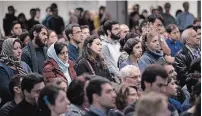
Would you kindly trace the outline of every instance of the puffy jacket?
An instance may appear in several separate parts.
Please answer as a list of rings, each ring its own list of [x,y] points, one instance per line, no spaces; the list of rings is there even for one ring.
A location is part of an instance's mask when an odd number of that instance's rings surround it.
[[[196,57],[195,57],[191,50],[185,45],[176,55],[175,60],[175,68],[178,75],[178,79],[180,82],[181,86],[184,86],[185,85],[185,81],[190,71],[189,69],[190,69],[191,62],[196,59],[198,58]],[[199,53],[201,52],[199,51],[201,50],[197,49]]]
[[[64,74],[60,69],[58,64],[57,63],[57,62],[52,59],[48,59],[50,60],[45,61],[43,72],[43,76],[44,76],[46,82],[50,82],[52,80],[50,79],[57,78],[61,78],[61,77],[65,79],[67,82],[67,80]],[[74,69],[74,64],[73,62],[69,60],[68,62],[69,64],[69,74],[72,80],[76,77],[76,73]]]

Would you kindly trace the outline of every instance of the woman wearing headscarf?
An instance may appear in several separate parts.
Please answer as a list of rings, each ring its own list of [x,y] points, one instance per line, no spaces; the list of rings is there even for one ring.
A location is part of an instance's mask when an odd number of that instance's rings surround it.
[[[2,49],[0,56],[0,97],[2,100],[0,104],[0,107],[5,103],[10,100],[12,100],[12,96],[9,90],[9,83],[11,79],[14,75],[19,74],[26,75],[27,73],[31,73],[31,69],[30,68],[25,62],[21,61],[22,49],[22,45],[20,40],[15,38],[8,38],[3,42]]]
[[[76,77],[76,73],[74,69],[74,64],[73,62],[69,60],[68,56],[68,52],[67,45],[63,43],[57,42],[53,44],[48,48],[47,54],[50,59],[45,62],[43,71],[43,75],[45,78],[45,82],[47,83],[52,81],[53,79],[58,78],[64,78],[68,84],[68,86],[75,77]]]

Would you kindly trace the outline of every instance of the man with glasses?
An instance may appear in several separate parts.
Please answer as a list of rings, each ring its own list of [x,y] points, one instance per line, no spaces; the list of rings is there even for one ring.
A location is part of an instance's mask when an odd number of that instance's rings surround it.
[[[76,62],[79,56],[80,48],[79,50],[79,45],[82,41],[82,32],[80,26],[77,24],[70,24],[66,26],[65,31],[66,37],[68,38],[69,42],[68,47],[68,51],[69,59],[74,62]]]
[[[183,32],[181,36],[184,43],[184,45],[181,51],[176,54],[175,61],[176,71],[178,75],[178,78],[182,87],[183,85],[184,87],[185,81],[187,78],[189,73],[190,73],[189,69],[190,69],[191,62],[198,58],[201,58],[200,48],[199,47],[201,40],[194,29],[193,28],[189,28],[184,31]]]
[[[166,41],[166,42],[169,47],[171,51],[171,56],[174,57],[175,57],[175,56],[177,53],[178,52],[182,49],[183,45],[180,39],[180,32],[178,28],[175,24],[172,24],[168,25],[168,26],[166,30],[168,34],[168,38],[169,37]]]
[[[15,75],[11,80],[9,84],[9,86],[10,92],[13,97],[14,100],[12,101],[10,101],[5,104],[3,104],[5,105],[1,107],[0,112],[0,116],[9,116],[10,111],[13,110],[14,107],[22,101],[23,97],[23,95],[21,89],[21,84],[23,77],[22,75]]]

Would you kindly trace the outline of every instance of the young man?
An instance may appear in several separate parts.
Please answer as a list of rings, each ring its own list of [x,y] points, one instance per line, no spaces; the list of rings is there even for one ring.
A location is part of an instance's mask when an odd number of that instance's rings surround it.
[[[169,37],[166,41],[166,42],[169,47],[171,51],[171,56],[174,57],[175,57],[175,56],[177,53],[178,52],[182,49],[183,45],[181,41],[180,40],[180,32],[178,28],[175,24],[172,24],[168,25],[168,26],[166,30],[168,34],[168,38]]]
[[[31,17],[28,21],[28,30],[29,30],[35,25],[40,23],[36,20],[35,19],[36,13],[36,9],[32,8],[31,10],[30,8],[30,15]]]
[[[82,49],[83,49],[83,45],[86,38],[90,36],[90,32],[89,27],[88,25],[84,25],[80,26],[82,33],[82,41],[79,45],[79,48]],[[80,56],[82,53],[82,51],[80,51]]]
[[[117,66],[118,60],[121,53],[120,52],[120,46],[119,42],[120,36],[120,27],[118,23],[119,22],[113,21],[107,20],[109,21],[106,21],[103,27],[107,37],[107,39],[103,40],[102,43],[102,51],[101,51],[103,56],[105,59],[109,67],[109,69],[110,73],[118,77],[120,76],[119,72],[119,68]]]
[[[110,109],[116,108],[115,107],[115,101],[116,95],[112,87],[112,86],[108,80],[103,78],[104,77],[96,77],[92,79],[91,79],[86,89],[87,95],[89,102],[91,105],[88,112],[85,112],[87,113],[83,116],[107,116]]]
[[[69,42],[68,47],[68,51],[69,59],[74,62],[76,62],[79,57],[79,51],[80,53],[79,45],[82,41],[82,32],[80,26],[77,24],[70,24],[66,26],[65,31],[66,37],[68,38]]]
[[[181,86],[184,86],[185,82],[190,71],[189,72],[191,62],[198,58],[201,58],[200,48],[199,47],[201,40],[194,29],[193,31],[193,28],[189,28],[184,31],[183,32],[181,36],[184,43],[184,45],[181,51],[176,55],[175,60],[176,71],[178,75],[178,78],[180,82]]]
[[[45,87],[44,81],[42,76],[38,74],[34,73],[27,75],[23,78],[21,85],[21,89],[24,96],[24,99],[11,111],[10,116],[37,116],[39,112],[38,111],[37,107],[37,103],[40,91]]]
[[[22,34],[22,30],[20,22],[16,21],[14,21],[12,22],[11,31],[11,36],[15,38],[21,35]]]
[[[47,48],[45,46],[45,41],[47,40],[48,32],[47,28],[43,25],[42,24],[38,24],[34,26],[30,32],[30,37],[32,41],[28,43],[28,45],[27,46],[23,48],[22,57],[22,61],[23,61],[28,64],[30,68],[31,68],[33,72],[38,72],[36,73],[42,74],[44,62],[48,57],[47,56]]]

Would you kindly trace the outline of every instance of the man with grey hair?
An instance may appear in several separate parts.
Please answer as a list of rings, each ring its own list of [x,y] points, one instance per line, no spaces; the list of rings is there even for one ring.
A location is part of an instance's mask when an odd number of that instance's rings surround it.
[[[125,24],[121,24],[120,27],[120,39],[124,39],[125,37],[130,31],[129,27]]]
[[[190,28],[183,31],[182,35],[182,39],[184,43],[184,47],[178,52],[175,58],[175,65],[176,71],[178,75],[178,79],[180,82],[181,86],[183,86],[185,85],[185,81],[189,72],[191,62],[196,59],[201,57],[200,48],[197,47],[200,45],[200,39],[196,32],[193,28]]]
[[[141,73],[138,67],[137,67],[133,65],[128,65],[126,66],[120,70],[121,80],[122,78],[122,84],[127,84],[135,86],[139,88],[140,88],[141,77]]]

